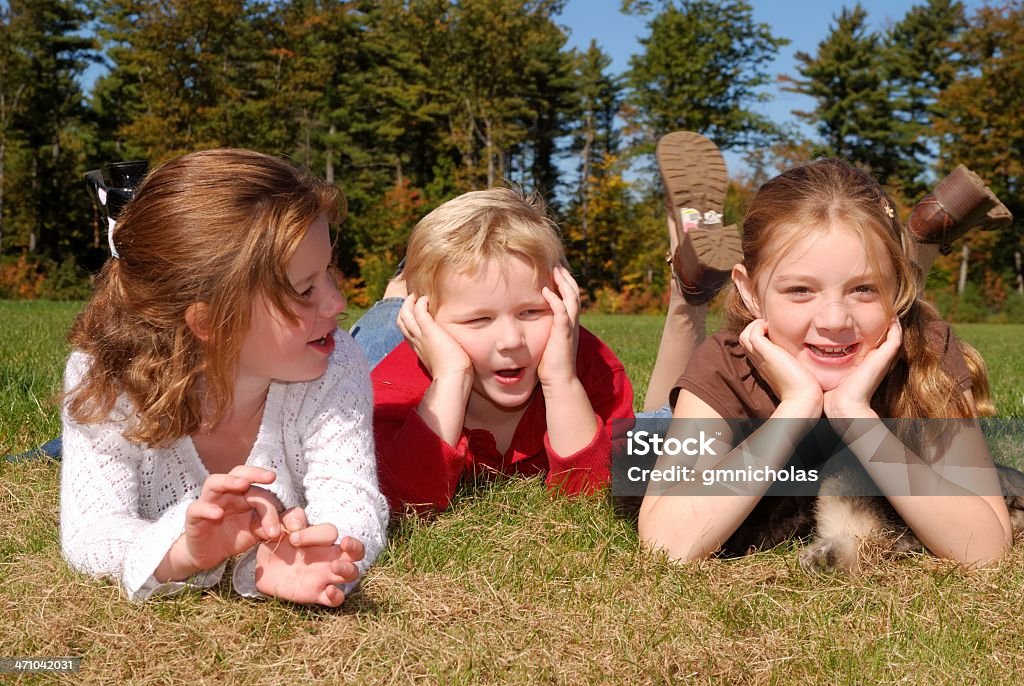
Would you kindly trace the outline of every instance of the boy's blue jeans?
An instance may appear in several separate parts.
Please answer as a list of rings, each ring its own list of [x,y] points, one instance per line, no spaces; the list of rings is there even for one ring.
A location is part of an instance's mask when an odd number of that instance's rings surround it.
[[[637,419],[663,419],[670,420],[673,416],[673,408],[667,403],[663,406],[655,410],[639,412],[635,415]]]
[[[383,298],[375,304],[350,329],[351,336],[362,349],[369,361],[369,366],[371,370],[388,354],[405,339],[397,324],[397,317],[404,299],[399,297]],[[62,438],[58,437],[38,447],[19,455],[8,455],[3,458],[9,462],[46,457],[53,459],[60,459],[62,452]]]
[[[377,301],[350,329],[350,334],[366,355],[371,371],[386,356],[403,341],[404,337],[397,324],[397,318],[405,298],[400,297],[390,297]]]

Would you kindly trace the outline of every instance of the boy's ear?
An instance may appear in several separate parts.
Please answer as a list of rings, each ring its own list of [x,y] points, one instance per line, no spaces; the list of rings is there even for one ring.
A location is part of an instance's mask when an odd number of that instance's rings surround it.
[[[199,301],[188,306],[185,313],[186,324],[199,341],[207,342],[210,336],[209,313],[209,306],[205,303]]]
[[[757,318],[762,318],[761,308],[752,282],[742,264],[738,264],[733,267],[732,274],[732,279],[748,311]]]

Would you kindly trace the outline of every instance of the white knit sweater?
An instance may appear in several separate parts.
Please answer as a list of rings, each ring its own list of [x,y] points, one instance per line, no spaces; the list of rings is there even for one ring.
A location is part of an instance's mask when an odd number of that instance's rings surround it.
[[[126,441],[122,434],[135,412],[125,395],[120,396],[110,418],[100,423],[78,424],[63,409],[63,455],[61,479],[61,541],[64,556],[72,567],[88,574],[118,580],[131,598],[138,601],[155,594],[176,593],[186,586],[209,587],[219,582],[225,565],[194,576],[187,582],[160,583],[152,575],[172,544],[183,534],[186,507],[198,497],[208,473],[188,435],[166,448],[149,448]],[[362,575],[384,547],[388,508],[378,486],[372,427],[372,394],[365,356],[348,335],[339,330],[326,374],[314,381],[299,383],[271,383],[259,432],[246,464],[275,471],[277,480],[263,487],[273,492],[286,508],[304,506],[310,524],[332,523],[342,536],[352,536],[365,544],[365,558],[358,566]],[[255,595],[253,551],[234,569],[233,588],[245,595]],[[77,386],[91,360],[78,350],[69,357],[65,374],[65,391]]]

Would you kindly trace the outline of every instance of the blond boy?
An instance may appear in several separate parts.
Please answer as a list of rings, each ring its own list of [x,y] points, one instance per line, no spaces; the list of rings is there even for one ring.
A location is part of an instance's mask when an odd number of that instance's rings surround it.
[[[579,325],[579,289],[569,272],[558,233],[539,202],[502,188],[467,193],[440,206],[418,223],[410,238],[402,279],[407,296],[402,300],[396,323],[406,338],[374,368],[375,430],[382,489],[393,509],[445,509],[462,481],[496,474],[546,474],[546,484],[569,493],[591,492],[608,483],[612,436],[611,418],[632,417],[632,390],[621,363],[607,346]]]

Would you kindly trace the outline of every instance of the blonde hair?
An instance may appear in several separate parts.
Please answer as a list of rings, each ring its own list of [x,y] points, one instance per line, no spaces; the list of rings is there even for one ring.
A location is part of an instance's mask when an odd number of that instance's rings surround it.
[[[894,285],[882,294],[889,314],[899,317],[904,340],[895,362],[877,390],[871,404],[880,416],[896,418],[970,417],[976,415],[942,362],[945,352],[926,332],[941,320],[937,310],[919,298],[919,271],[908,256],[912,239],[897,217],[894,204],[874,178],[839,159],[823,159],[791,169],[764,184],[753,198],[743,223],[743,264],[752,283],[769,278],[790,245],[811,233],[845,228],[859,236],[874,274],[894,274]],[[974,349],[960,341],[972,380],[972,390],[979,412],[991,408],[988,380],[983,361]],[[754,318],[732,285],[725,298],[726,326],[738,335]]]
[[[558,265],[568,266],[556,223],[547,216],[544,202],[536,195],[527,197],[521,191],[507,188],[493,188],[488,190],[468,192],[442,204],[419,221],[410,235],[403,274],[408,292],[429,296],[431,310],[436,310],[441,281],[449,269],[459,273],[475,273],[489,258],[503,261],[519,256],[532,266],[535,278],[542,278]]]
[[[275,157],[247,150],[217,149],[181,156],[151,171],[121,215],[112,236],[119,257],[108,260],[97,278],[95,293],[70,330],[69,342],[92,357],[91,365],[80,384],[69,392],[68,412],[81,423],[103,421],[110,413],[119,394],[126,394],[137,414],[124,436],[134,442],[161,446],[218,420],[231,406],[238,354],[249,326],[253,302],[259,295],[291,321],[296,319],[291,307],[300,297],[287,278],[286,267],[312,222],[322,214],[336,222],[344,212],[344,199],[337,189]],[[197,337],[186,322],[186,311],[195,303],[206,304],[203,329],[210,333],[205,341]]]

